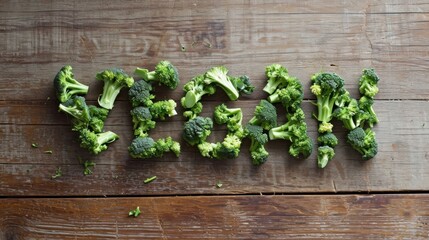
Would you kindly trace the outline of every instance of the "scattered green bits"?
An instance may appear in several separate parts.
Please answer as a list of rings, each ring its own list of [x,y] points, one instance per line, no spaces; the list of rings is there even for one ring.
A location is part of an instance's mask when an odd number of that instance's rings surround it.
[[[144,180],[144,184],[147,184],[153,181],[158,177],[155,176],[153,176]]]
[[[36,143],[32,143],[31,146],[33,148],[38,148],[38,144]]]
[[[136,209],[129,211],[129,215],[128,213],[129,216],[137,217],[139,216],[141,212],[139,206],[137,206]]]
[[[223,184],[222,183],[221,181],[217,181],[216,186],[217,188],[221,188]]]
[[[58,167],[55,172],[55,174],[51,176],[51,179],[55,179],[61,177],[62,176],[62,172],[61,167]]]
[[[83,173],[85,176],[90,175],[93,173],[92,169],[96,164],[92,161],[85,161],[83,165],[84,165],[84,169]]]
[[[54,152],[51,150],[46,150],[48,151],[44,151],[44,153],[48,154],[52,154]]]

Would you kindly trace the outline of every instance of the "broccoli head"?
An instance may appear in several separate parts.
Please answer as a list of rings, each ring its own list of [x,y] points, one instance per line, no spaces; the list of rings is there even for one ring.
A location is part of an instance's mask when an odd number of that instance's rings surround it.
[[[214,94],[216,91],[216,86],[213,84],[207,84],[204,82],[205,76],[203,75],[199,75],[195,77],[190,81],[184,85],[184,90],[186,93],[185,97],[181,99],[182,106],[186,108],[192,108],[196,103],[200,101],[203,96],[207,94],[210,95]]]
[[[378,150],[378,145],[375,138],[375,133],[369,128],[365,130],[360,127],[358,127],[349,132],[347,136],[347,140],[350,145],[362,155],[362,159],[364,160],[368,160],[372,158],[377,154]]]
[[[318,154],[317,158],[318,162],[318,167],[321,168],[325,168],[329,161],[332,160],[335,154],[334,149],[328,146],[321,146],[319,147],[318,148]]]
[[[217,145],[217,146],[214,151],[214,157],[217,159],[232,159],[238,157],[240,151],[241,141],[242,143],[241,138],[234,134],[227,134],[223,141]]]
[[[68,65],[65,66],[61,68],[61,69],[56,75],[54,79],[54,86],[56,93],[56,95],[60,103],[64,103],[75,95],[84,95],[88,93],[89,87],[77,81],[74,77],[74,75],[72,71],[72,67]]]
[[[107,118],[109,111],[109,110],[102,108],[97,107],[93,105],[88,106],[88,107],[90,115],[89,128],[96,133],[100,133],[102,132],[104,127],[104,123]]]
[[[73,117],[73,130],[76,131],[87,128],[89,124],[91,118],[90,111],[87,105],[84,97],[78,96],[74,96],[65,102],[59,104],[59,110],[64,112],[68,114]]]
[[[107,144],[111,143],[118,139],[119,137],[116,133],[109,131],[100,133],[96,133],[87,129],[83,129],[79,131],[79,136],[81,143],[81,147],[82,147],[88,150],[92,153],[94,154],[98,154],[103,151],[107,149]]]
[[[365,122],[367,122],[370,127],[372,127],[379,122],[379,120],[373,108],[373,104],[374,100],[371,98],[366,96],[362,96],[359,100],[358,104],[360,109],[367,114],[364,114],[365,118]],[[361,125],[362,126],[364,123]]]
[[[279,64],[273,64],[268,66],[267,66],[265,70],[265,73],[268,79],[267,78],[267,83],[263,90],[269,94],[273,94],[280,86],[287,84],[288,78],[289,78],[288,71],[286,68]]]
[[[209,118],[198,116],[192,119],[191,119],[185,123],[183,132],[182,136],[191,146],[196,145],[205,141],[208,136],[210,135],[213,128],[213,121]]]
[[[151,94],[152,89],[152,85],[143,80],[140,80],[135,82],[131,88],[129,89],[128,93],[130,101],[133,107],[142,106],[149,106],[153,104],[152,100],[155,96]]]
[[[272,94],[268,97],[268,100],[272,103],[276,103],[280,102],[286,109],[288,111],[294,111],[298,108],[300,108],[303,97],[303,88],[301,82],[296,78],[291,77],[285,87],[279,88]]]
[[[147,136],[145,137],[138,137],[134,139],[128,149],[130,156],[134,158],[139,158],[144,159],[149,158],[162,157],[164,153],[172,151],[178,157],[180,153],[180,144],[172,140],[171,137],[165,138],[166,139],[161,138],[156,141],[153,140],[153,138]]]
[[[249,124],[247,124],[245,128],[245,136],[249,138],[250,138],[251,142],[250,149],[249,149],[251,156],[253,165],[260,165],[264,163],[268,158],[269,154],[266,150],[264,146],[268,141],[268,137],[267,134],[263,133],[263,128],[260,126]]]
[[[232,101],[237,100],[239,96],[239,92],[236,88],[231,80],[231,77],[227,75],[228,73],[228,69],[223,66],[217,66],[219,67],[214,67],[207,71],[204,76],[204,81],[206,85],[214,84],[221,87]]]
[[[359,112],[359,108],[358,103],[355,99],[350,99],[350,101],[343,104],[345,106],[335,109],[332,115],[337,119],[341,121],[346,129],[351,130],[355,128],[356,124],[354,120],[355,115]]]
[[[227,108],[225,104],[221,104],[216,107],[214,111],[214,119],[217,124],[227,124],[227,128],[229,132],[233,133],[234,132],[241,132],[243,131],[242,126],[242,120],[243,116],[241,108]]]
[[[137,75],[141,77],[146,81],[150,82],[151,81],[157,81],[161,86],[161,84],[166,86],[170,88],[171,89],[176,89],[178,85],[179,81],[179,74],[177,68],[174,66],[168,61],[163,60],[165,61],[160,61],[155,67],[155,71],[150,71],[147,69],[140,68],[136,68],[135,73]]]
[[[134,83],[134,79],[126,74],[122,69],[118,69],[113,69],[105,70],[96,74],[96,79],[104,82],[103,92],[99,98],[98,97],[98,102],[101,107],[108,109],[112,109],[115,100],[117,96],[122,88],[126,87],[130,88]]]
[[[254,115],[249,121],[250,124],[255,125],[261,126],[264,129],[268,131],[272,128],[277,126],[277,112],[275,106],[266,100],[261,100],[257,106],[255,108]]]
[[[197,102],[194,106],[187,110],[183,112],[183,116],[189,119],[192,119],[198,116],[202,111],[203,106],[201,102]],[[182,101],[182,107],[184,104],[183,102],[185,98],[183,96]]]
[[[320,146],[328,146],[332,148],[333,148],[338,144],[338,140],[336,136],[332,133],[324,133],[320,135],[319,135],[317,139],[318,142]]]
[[[215,144],[217,143],[201,142],[203,143],[198,144],[198,148],[200,153],[203,157],[212,158],[214,158],[215,157],[214,152],[215,154],[215,150],[219,145],[219,143]]]
[[[148,135],[148,131],[154,128],[156,124],[156,122],[152,120],[152,116],[150,110],[146,107],[141,106],[139,107],[133,108],[130,112],[132,118],[134,133],[135,137],[136,136],[144,137]]]
[[[234,86],[238,91],[241,94],[245,94],[249,95],[249,94],[253,93],[253,92],[255,88],[251,83],[249,77],[245,75],[237,77],[230,77],[230,79],[232,82]]]
[[[150,111],[151,114],[154,119],[159,119],[164,120],[167,116],[170,117],[171,117],[178,114],[177,113],[175,109],[176,105],[176,103],[174,100],[170,99],[171,100],[167,100],[159,101],[154,103],[149,107]]]
[[[363,69],[363,72],[359,82],[359,90],[361,94],[370,98],[374,98],[374,97],[379,91],[379,89],[377,85],[378,84],[379,78],[375,72],[374,69]]]

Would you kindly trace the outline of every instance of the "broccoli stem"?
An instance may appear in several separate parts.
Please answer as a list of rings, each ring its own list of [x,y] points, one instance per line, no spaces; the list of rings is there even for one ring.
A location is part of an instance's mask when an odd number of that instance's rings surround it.
[[[319,158],[318,161],[318,167],[321,168],[325,168],[329,161],[330,160],[328,154],[327,156],[326,154],[321,157],[323,158]]]
[[[148,81],[152,81],[156,80],[155,71],[152,71],[150,72],[146,69],[141,68],[137,67],[135,71],[135,74],[139,76],[145,80]]]
[[[87,85],[82,84],[78,82],[76,83],[72,83],[68,84],[68,88],[74,89],[67,92],[72,95],[79,94],[86,94],[88,92],[89,88]]]
[[[108,132],[99,133],[97,138],[97,142],[101,145],[108,143],[110,143],[114,141],[118,138],[118,135],[115,133],[111,131],[106,131]]]
[[[197,103],[199,98],[197,97],[193,91],[188,91],[185,96],[185,98],[184,103],[186,108],[191,108]]]
[[[102,95],[99,97],[98,102],[101,107],[108,109],[112,109],[113,107],[114,102],[121,89],[122,88],[120,88],[113,84],[106,82],[104,86]]]

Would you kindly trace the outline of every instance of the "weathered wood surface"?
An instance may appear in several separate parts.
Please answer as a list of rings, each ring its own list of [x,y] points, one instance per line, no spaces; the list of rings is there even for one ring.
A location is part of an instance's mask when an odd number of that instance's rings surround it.
[[[330,196],[318,195],[296,196],[280,196],[180,197],[137,198],[49,199],[0,199],[0,239],[7,239],[207,239],[362,239],[429,239],[429,196],[424,194],[420,195],[342,195]],[[128,217],[128,212],[138,206],[141,210],[141,214],[138,218]]]

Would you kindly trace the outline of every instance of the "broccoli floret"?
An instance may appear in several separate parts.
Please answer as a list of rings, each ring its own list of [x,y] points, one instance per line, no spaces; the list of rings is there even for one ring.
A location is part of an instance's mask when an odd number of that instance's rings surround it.
[[[303,89],[302,85],[298,79],[294,78],[291,77],[287,84],[288,85],[283,88],[279,88],[272,94],[268,97],[268,100],[272,103],[276,103],[280,102],[286,109],[288,111],[295,111],[298,107],[299,109],[303,98]]]
[[[339,96],[345,93],[343,88],[344,86],[344,80],[340,77],[334,73],[319,73],[312,76],[311,80],[312,82],[311,91],[317,98],[317,104],[318,112],[317,116],[315,115],[316,119],[323,124],[329,123],[332,119],[333,107]],[[319,132],[323,133],[325,129],[329,131],[333,129],[326,128],[320,129],[319,127]]]
[[[122,88],[126,87],[130,88],[134,83],[134,79],[126,74],[122,69],[108,69],[110,70],[105,70],[101,72],[96,74],[96,79],[104,82],[103,91],[102,95],[98,98],[98,102],[101,107],[108,109],[112,109],[115,100],[117,96]]]
[[[342,93],[340,94],[335,102],[335,106],[339,107],[343,107],[353,99],[350,97],[350,93],[347,90],[343,88]]]
[[[132,118],[134,133],[135,137],[136,136],[144,137],[148,135],[148,131],[154,128],[156,124],[156,122],[152,120],[152,116],[150,110],[146,107],[141,106],[139,107],[133,108],[130,112]]]
[[[178,85],[179,81],[179,76],[177,68],[174,66],[168,61],[160,61],[155,67],[155,71],[149,71],[148,69],[136,68],[135,73],[137,75],[141,77],[146,81],[155,81],[159,82],[160,86],[162,84],[170,88],[171,89],[176,89]]]
[[[170,99],[171,100],[167,100],[159,101],[154,103],[149,107],[150,111],[151,114],[154,119],[159,119],[164,120],[167,116],[170,117],[171,117],[178,114],[177,113],[175,109],[176,105],[176,103],[174,100]]]
[[[119,137],[116,133],[109,131],[100,133],[96,133],[87,129],[82,129],[82,130],[78,132],[80,133],[79,137],[81,142],[81,147],[85,148],[91,152],[91,153],[98,154],[103,151],[107,149],[107,144],[111,143],[119,138]]]
[[[182,106],[186,108],[192,108],[195,104],[201,100],[202,96],[206,95],[207,94],[211,95],[215,93],[216,92],[216,88],[214,84],[207,84],[204,82],[205,76],[203,75],[199,75],[195,77],[190,81],[184,85],[184,90],[186,93],[185,97],[181,99]]]
[[[183,132],[182,136],[191,146],[196,145],[205,141],[208,136],[210,135],[213,128],[213,122],[210,118],[202,117],[199,116],[192,119],[191,119],[185,123]]]
[[[264,163],[267,159],[269,155],[264,146],[268,141],[268,137],[267,134],[263,133],[263,128],[260,126],[249,124],[247,124],[245,128],[245,136],[249,138],[250,138],[251,142],[250,149],[249,149],[251,156],[253,165],[260,165]]]
[[[274,64],[267,66],[265,70],[265,73],[268,79],[267,78],[267,83],[263,90],[269,94],[273,94],[279,86],[286,84],[288,80],[289,74],[288,76],[288,71],[286,68],[279,64]]]
[[[214,84],[219,86],[223,89],[230,99],[231,100],[237,100],[239,96],[239,92],[235,87],[232,81],[231,82],[231,77],[227,75],[228,73],[228,69],[222,66],[218,66],[220,67],[214,67],[205,73],[204,78],[204,83],[207,85]]]
[[[219,143],[218,144],[206,142],[201,142],[203,143],[198,144],[198,148],[200,152],[200,154],[204,157],[210,158],[214,158],[215,157],[214,154],[216,148],[218,147]]]
[[[249,94],[253,93],[253,92],[255,88],[251,83],[249,77],[245,75],[237,77],[230,77],[230,79],[232,82],[234,86],[238,91],[241,94],[245,94],[249,95]]]
[[[320,135],[319,135],[317,139],[318,142],[320,146],[328,146],[334,148],[337,144],[338,146],[338,140],[336,136],[332,133],[324,133]]]
[[[380,121],[379,120],[373,108],[373,104],[374,100],[372,98],[364,96],[363,96],[359,99],[359,103],[358,104],[360,109],[365,113],[366,113],[364,117],[361,116],[362,119],[363,117],[370,127],[373,127],[373,125],[378,123]],[[363,125],[362,123],[361,127]]]
[[[180,144],[172,140],[171,137],[165,138],[166,139],[161,138],[155,141],[150,137],[138,137],[134,139],[128,149],[131,157],[136,158],[146,159],[147,158],[162,157],[164,153],[172,151],[178,157],[180,153]]]
[[[335,109],[332,116],[341,121],[346,129],[351,130],[355,128],[357,126],[354,120],[355,115],[359,112],[359,108],[358,103],[355,99],[350,99],[350,101],[343,104],[345,106]]]
[[[335,154],[334,149],[328,146],[321,146],[319,147],[318,148],[318,154],[317,158],[318,162],[318,166],[319,168],[323,168],[326,167],[326,166],[330,160],[332,160]]]
[[[88,107],[90,115],[89,128],[96,133],[100,133],[102,132],[104,127],[104,123],[108,115],[109,111],[109,110],[102,108],[97,107],[93,105],[88,106]]]
[[[84,95],[88,93],[89,87],[79,82],[75,79],[74,80],[74,75],[72,71],[72,67],[68,65],[65,66],[61,68],[61,69],[56,75],[54,79],[54,86],[58,100],[62,103],[64,103],[75,95]]]
[[[305,119],[305,115],[301,108],[298,108],[296,112],[287,114],[287,122],[280,126],[273,128],[269,131],[269,138],[272,140],[279,139],[283,139],[288,140],[292,143],[289,149],[289,152],[292,156],[297,157],[300,155],[307,157],[311,154],[313,146],[312,142],[307,133],[307,126],[304,120]]]
[[[189,119],[192,119],[198,116],[202,111],[203,106],[201,102],[197,102],[193,107],[188,110],[183,112],[183,116]],[[182,107],[184,104],[183,102],[185,98],[183,96],[182,101]]]
[[[135,82],[131,88],[129,89],[128,93],[130,101],[133,107],[142,106],[149,106],[153,104],[152,100],[155,96],[151,94],[152,89],[152,85],[143,80],[140,80]]]
[[[234,134],[227,134],[223,141],[219,144],[218,143],[216,147],[214,150],[214,157],[217,159],[232,159],[238,157],[240,151],[241,141],[242,143],[241,138]]]
[[[268,131],[272,128],[277,126],[277,112],[275,106],[266,100],[261,100],[259,104],[255,107],[254,115],[249,121],[250,124],[255,125],[261,126],[264,129]]]
[[[59,110],[65,112],[73,117],[73,129],[74,131],[78,131],[81,129],[87,128],[91,118],[90,111],[85,101],[85,98],[80,96],[74,96],[65,102],[59,104]]]
[[[360,93],[367,97],[372,98],[377,94],[379,90],[377,85],[379,80],[379,78],[375,72],[374,69],[363,69],[363,72],[359,82],[359,89]]]
[[[227,108],[225,104],[221,104],[216,107],[214,111],[214,119],[217,124],[227,124],[227,129],[232,133],[237,132],[241,132],[243,131],[242,126],[242,122],[243,116],[241,108]]]
[[[364,160],[368,160],[372,158],[377,154],[378,150],[378,145],[375,138],[375,132],[374,132],[369,128],[365,130],[360,127],[358,127],[348,133],[347,138],[347,140],[350,145],[362,155],[362,159]]]

